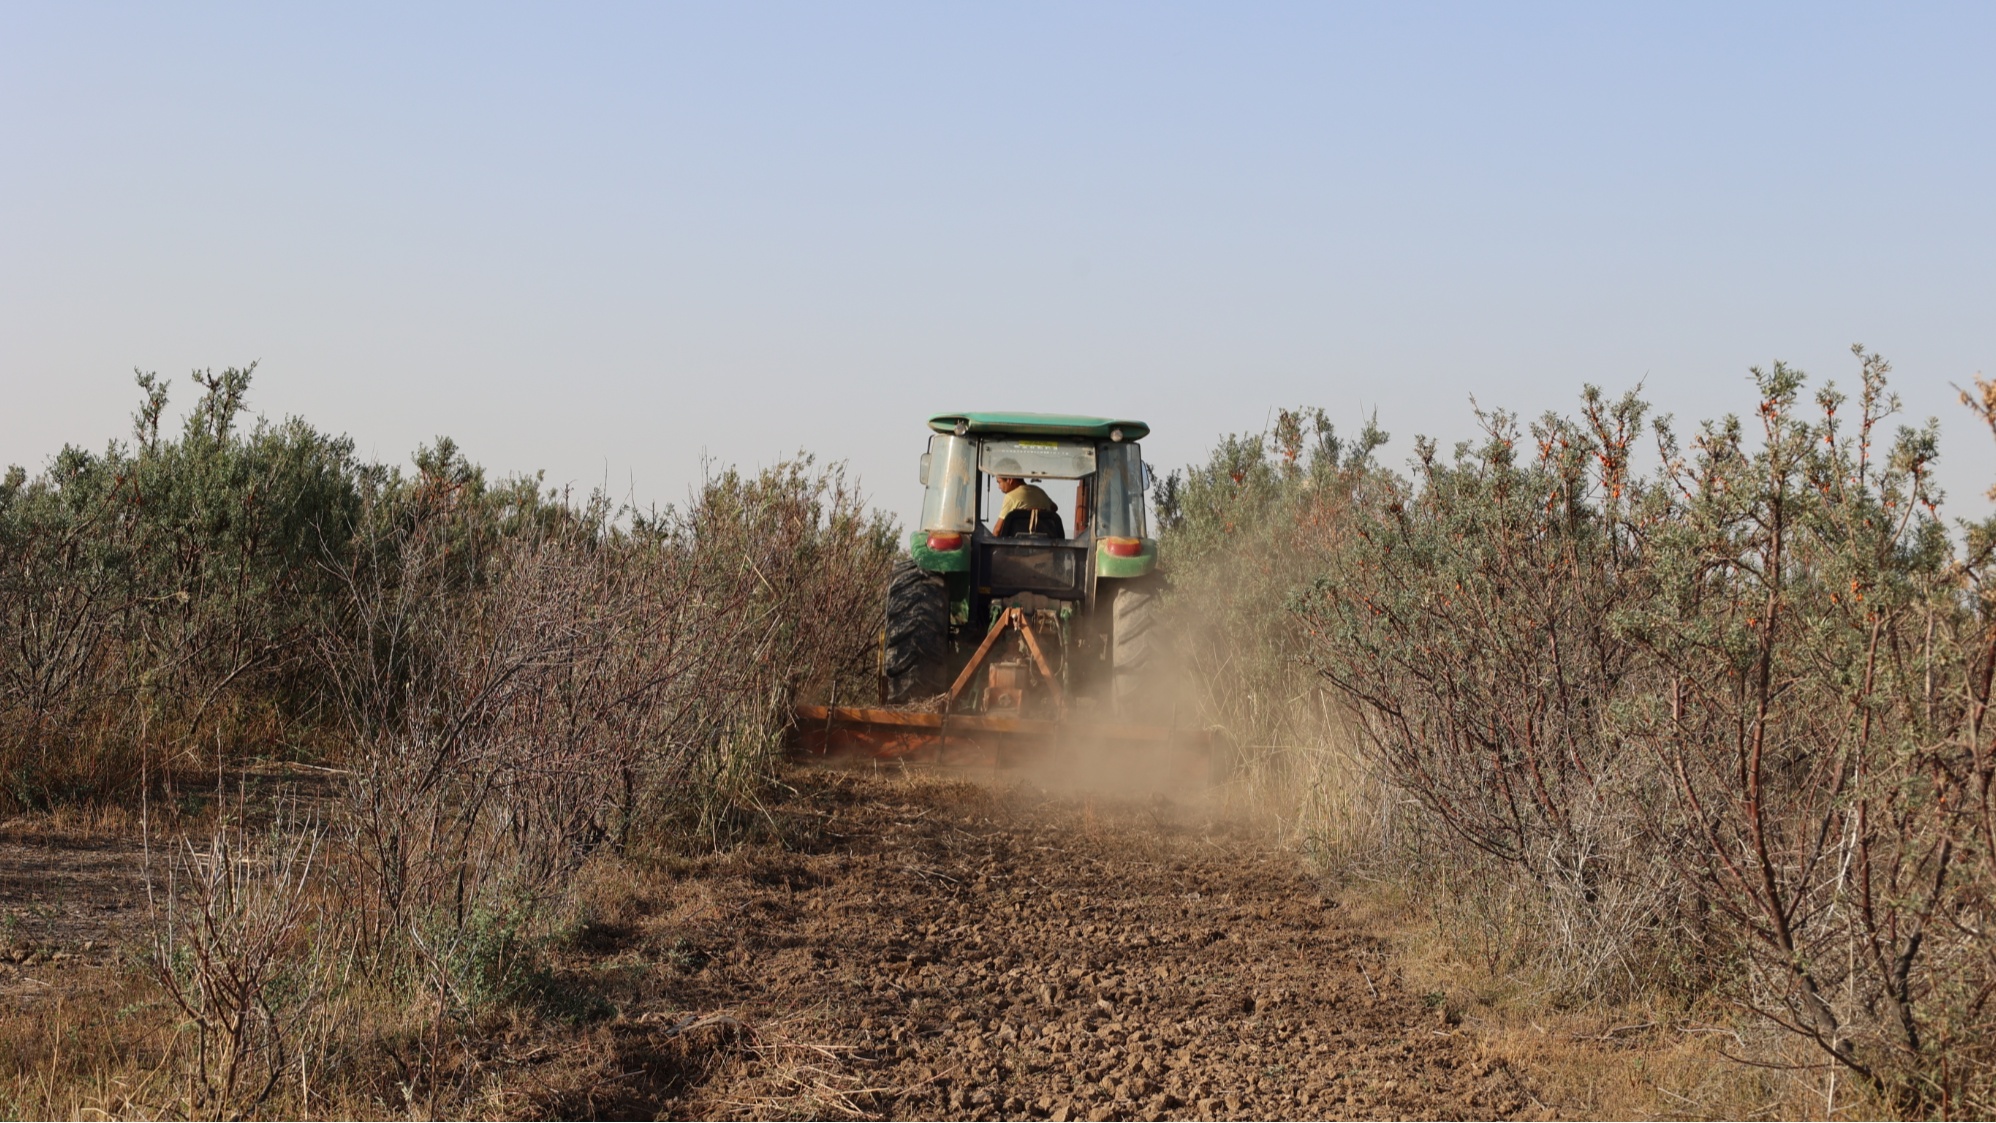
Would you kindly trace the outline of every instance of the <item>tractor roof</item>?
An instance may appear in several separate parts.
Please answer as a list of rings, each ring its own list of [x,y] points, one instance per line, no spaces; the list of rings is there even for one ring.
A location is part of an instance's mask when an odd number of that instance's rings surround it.
[[[1149,426],[1142,421],[1072,415],[1017,412],[962,412],[935,415],[929,419],[929,427],[938,432],[954,432],[958,422],[965,423],[967,433],[1087,437],[1107,440],[1113,428],[1121,428],[1123,440],[1140,440],[1148,434]]]

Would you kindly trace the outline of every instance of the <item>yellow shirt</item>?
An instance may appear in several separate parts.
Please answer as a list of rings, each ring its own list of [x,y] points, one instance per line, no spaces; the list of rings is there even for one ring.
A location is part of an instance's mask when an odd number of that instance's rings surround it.
[[[997,520],[1002,523],[1003,519],[1014,511],[1023,509],[1053,512],[1059,511],[1057,505],[1044,490],[1035,485],[1022,482],[1019,486],[1004,494]]]

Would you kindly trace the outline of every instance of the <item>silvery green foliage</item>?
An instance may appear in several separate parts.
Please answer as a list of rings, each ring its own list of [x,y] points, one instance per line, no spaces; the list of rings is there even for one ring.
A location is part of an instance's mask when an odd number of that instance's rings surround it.
[[[258,720],[233,702],[251,687],[279,708],[310,707],[314,688],[303,642],[326,623],[331,585],[327,565],[353,547],[364,473],[347,439],[328,437],[298,419],[241,425],[252,368],[194,374],[202,393],[177,439],[160,436],[167,384],[148,374],[138,378],[144,394],[132,443],[114,442],[97,454],[68,445],[35,477],[13,467],[0,490],[0,716],[0,778],[10,803],[32,805],[127,790],[140,753],[190,754],[221,725]]]

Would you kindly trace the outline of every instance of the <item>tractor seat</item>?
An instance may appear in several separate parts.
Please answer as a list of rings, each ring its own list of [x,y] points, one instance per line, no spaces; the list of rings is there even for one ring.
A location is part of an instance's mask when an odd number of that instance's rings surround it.
[[[1064,525],[1057,512],[1028,509],[1022,509],[1011,512],[1003,519],[996,532],[999,537],[1032,537],[1058,539],[1065,539]]]

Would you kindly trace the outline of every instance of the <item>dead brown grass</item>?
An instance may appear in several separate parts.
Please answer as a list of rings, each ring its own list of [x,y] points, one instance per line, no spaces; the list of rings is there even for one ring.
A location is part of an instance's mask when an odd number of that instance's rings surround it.
[[[59,989],[39,999],[17,1000],[0,1005],[0,1110],[15,1118],[124,1117],[155,1114],[171,1078],[167,1062],[173,1027],[164,998],[151,988],[142,971],[116,967],[86,975],[66,972]]]
[[[1748,1010],[1710,1001],[1689,1003],[1657,986],[1614,1000],[1576,1000],[1561,979],[1495,959],[1464,917],[1469,907],[1389,881],[1359,879],[1346,883],[1340,901],[1358,922],[1391,941],[1393,981],[1426,997],[1441,1032],[1470,1036],[1524,1079],[1536,1108],[1548,1117],[1602,1119],[1863,1119],[1889,1117],[1887,1106]]]

